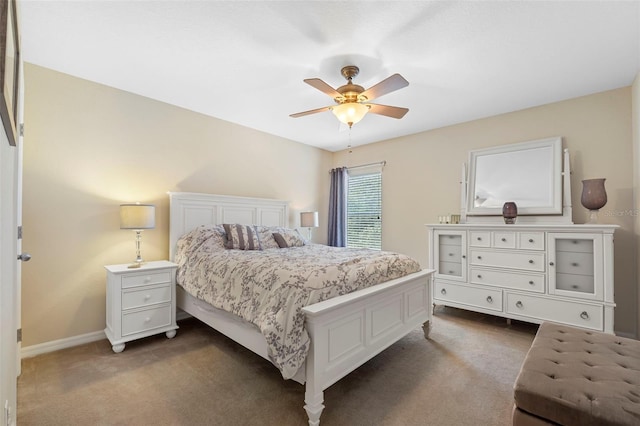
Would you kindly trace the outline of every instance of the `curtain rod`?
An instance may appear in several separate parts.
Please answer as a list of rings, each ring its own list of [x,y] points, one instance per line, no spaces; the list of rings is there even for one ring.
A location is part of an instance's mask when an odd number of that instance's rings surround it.
[[[347,169],[355,169],[372,166],[377,165],[379,165],[383,167],[386,165],[386,160],[384,161],[378,162],[360,165],[357,166],[347,167]]]

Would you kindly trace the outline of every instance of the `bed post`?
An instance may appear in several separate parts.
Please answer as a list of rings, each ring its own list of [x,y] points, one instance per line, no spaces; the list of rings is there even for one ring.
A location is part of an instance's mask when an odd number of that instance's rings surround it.
[[[309,351],[305,362],[306,374],[305,401],[304,409],[307,413],[309,421],[309,426],[319,426],[321,414],[324,408],[323,401],[323,391],[322,382],[319,378],[323,375],[317,375],[316,368],[316,357],[314,351],[314,338],[315,334],[314,323],[314,319],[307,317],[306,320],[307,326],[307,330],[311,338]]]

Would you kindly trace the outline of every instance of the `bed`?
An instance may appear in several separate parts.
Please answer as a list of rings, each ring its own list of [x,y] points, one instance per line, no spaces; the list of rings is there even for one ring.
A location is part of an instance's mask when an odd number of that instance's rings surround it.
[[[318,425],[323,408],[323,391],[380,352],[421,325],[427,338],[431,319],[431,277],[434,270],[420,270],[408,275],[303,307],[304,328],[309,337],[308,352],[302,366],[294,374],[290,374],[291,379],[305,385],[305,408],[311,425]],[[174,192],[170,195],[170,258],[175,261],[179,238],[202,225],[249,224],[264,226],[287,227],[289,214],[288,201],[205,194]],[[200,298],[194,297],[179,285],[177,289],[177,308],[200,320],[271,362],[267,340],[255,325],[235,315],[214,307]]]

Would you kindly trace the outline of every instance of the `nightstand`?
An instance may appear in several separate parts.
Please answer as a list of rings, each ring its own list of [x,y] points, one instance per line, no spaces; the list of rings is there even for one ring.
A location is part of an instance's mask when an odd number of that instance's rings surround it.
[[[140,268],[128,268],[129,264],[113,265],[104,266],[107,271],[106,324],[105,333],[111,344],[114,352],[118,353],[123,351],[125,347],[125,342],[165,332],[168,338],[174,338],[178,327],[176,322],[175,283],[177,265],[167,261],[145,262]]]

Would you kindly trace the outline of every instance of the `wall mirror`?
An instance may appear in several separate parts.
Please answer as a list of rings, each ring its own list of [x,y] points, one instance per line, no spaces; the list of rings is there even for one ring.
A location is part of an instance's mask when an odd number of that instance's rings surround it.
[[[563,215],[562,194],[562,142],[560,136],[546,139],[506,145],[492,148],[469,151],[469,175],[467,191],[466,215],[502,215],[502,205],[508,201],[516,202],[519,215]]]

